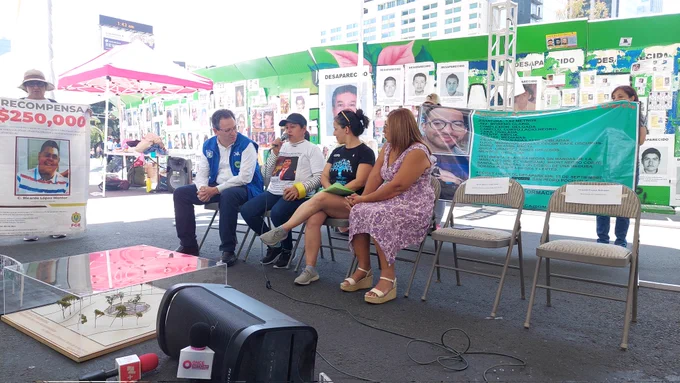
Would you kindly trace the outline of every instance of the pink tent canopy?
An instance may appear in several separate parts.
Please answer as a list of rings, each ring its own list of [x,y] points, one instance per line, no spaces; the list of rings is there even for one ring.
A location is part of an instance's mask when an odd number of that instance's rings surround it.
[[[140,41],[134,41],[128,44],[117,46],[87,62],[61,75],[58,82],[58,89],[74,91],[97,93],[104,93],[107,89],[107,79],[110,79],[108,90],[112,93],[117,95],[132,94],[183,94],[192,93],[198,90],[212,90],[213,82],[209,79],[192,73],[174,63],[161,58],[155,51]]]

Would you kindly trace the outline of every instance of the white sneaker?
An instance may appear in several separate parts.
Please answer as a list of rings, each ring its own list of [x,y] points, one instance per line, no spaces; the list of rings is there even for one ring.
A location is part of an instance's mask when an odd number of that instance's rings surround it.
[[[27,236],[22,239],[25,241],[30,242],[37,241],[39,240],[39,236]]]
[[[309,269],[305,268],[299,276],[294,280],[295,284],[300,285],[308,285],[312,282],[318,281],[320,278],[318,272],[314,271],[310,271]]]

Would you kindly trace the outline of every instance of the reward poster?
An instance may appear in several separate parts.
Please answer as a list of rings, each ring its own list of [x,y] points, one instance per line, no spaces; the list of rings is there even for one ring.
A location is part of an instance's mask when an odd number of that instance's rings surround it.
[[[321,144],[325,145],[336,141],[333,135],[333,118],[342,111],[348,109],[354,111],[361,108],[367,116],[372,116],[373,103],[372,90],[372,83],[368,67],[360,68],[354,67],[320,70],[319,77],[320,121],[321,122],[320,133]],[[367,141],[373,138],[371,128],[367,127],[361,137]]]
[[[89,179],[89,158],[90,132],[86,106],[54,103],[46,101],[21,100],[0,98],[0,142],[4,148],[0,154],[0,172],[6,181],[0,184],[0,235],[10,236],[64,234],[69,235],[85,231],[85,218]]]

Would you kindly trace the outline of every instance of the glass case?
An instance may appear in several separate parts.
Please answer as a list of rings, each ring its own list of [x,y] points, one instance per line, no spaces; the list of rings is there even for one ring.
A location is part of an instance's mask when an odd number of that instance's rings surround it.
[[[75,361],[81,362],[155,337],[158,308],[166,288],[178,283],[226,283],[226,266],[213,260],[144,245],[21,264],[11,257],[0,256],[3,321],[58,351]]]

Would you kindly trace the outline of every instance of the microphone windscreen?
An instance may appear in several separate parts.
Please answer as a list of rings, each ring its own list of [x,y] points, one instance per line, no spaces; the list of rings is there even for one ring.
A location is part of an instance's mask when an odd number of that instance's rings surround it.
[[[141,367],[141,372],[144,373],[154,370],[158,367],[159,361],[157,354],[151,353],[145,354],[139,356]]]
[[[190,341],[190,346],[196,348],[203,348],[208,346],[210,342],[210,326],[203,322],[198,322],[191,326],[189,337]]]

